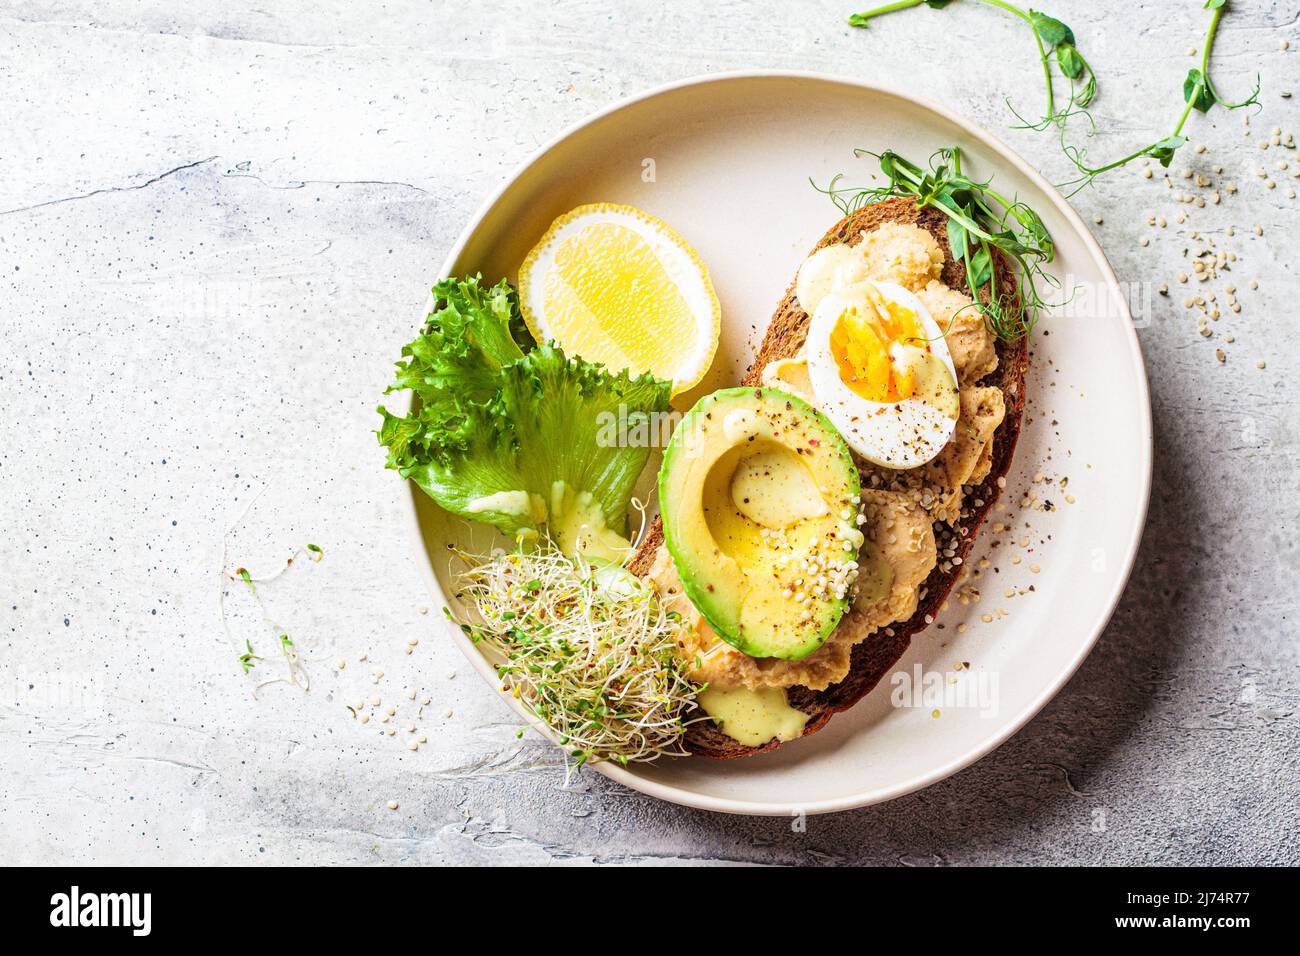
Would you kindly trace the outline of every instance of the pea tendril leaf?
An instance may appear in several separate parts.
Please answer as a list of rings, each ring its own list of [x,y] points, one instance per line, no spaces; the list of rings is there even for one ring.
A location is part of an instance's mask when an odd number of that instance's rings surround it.
[[[1037,10],[1024,9],[1004,0],[973,0],[1009,13],[1026,23],[1033,34],[1043,73],[1047,104],[1041,120],[1028,121],[1008,99],[1007,104],[1018,122],[1013,128],[1043,131],[1056,126],[1062,151],[1080,175],[1057,185],[1071,196],[1091,183],[1097,176],[1146,156],[1168,168],[1177,150],[1188,142],[1183,130],[1193,109],[1204,114],[1217,104],[1231,110],[1258,104],[1260,85],[1258,75],[1252,93],[1235,103],[1222,97],[1210,78],[1210,55],[1227,0],[1206,0],[1203,8],[1212,12],[1199,66],[1188,71],[1182,88],[1184,107],[1171,133],[1114,161],[1094,166],[1088,164],[1086,148],[1067,142],[1067,130],[1071,120],[1079,116],[1088,122],[1088,138],[1094,135],[1097,128],[1088,109],[1098,94],[1096,71],[1079,50],[1073,30],[1063,22]],[[953,0],[900,0],[848,18],[849,25],[863,28],[880,16],[924,5],[941,11]],[[1070,84],[1069,96],[1059,107],[1053,61],[1057,73]]]
[[[1211,20],[1203,46],[1200,67],[1190,69],[1183,83],[1184,108],[1172,132],[1161,139],[1114,161],[1095,167],[1089,166],[1086,161],[1086,149],[1065,142],[1065,118],[1061,124],[1061,148],[1081,174],[1078,178],[1059,185],[1072,195],[1091,183],[1097,176],[1144,156],[1156,159],[1165,169],[1170,165],[1177,150],[1188,142],[1183,130],[1193,110],[1206,114],[1216,103],[1231,111],[1257,104],[1261,87],[1258,77],[1251,94],[1238,102],[1225,101],[1218,93],[1209,76],[1209,58],[1220,21],[1228,0],[1208,0],[1204,7],[1211,10]]]
[[[990,330],[1003,339],[1015,342],[1032,331],[1039,310],[1050,306],[1042,294],[1044,286],[1059,288],[1059,281],[1042,268],[1056,256],[1053,240],[1039,215],[1025,203],[996,191],[989,181],[976,181],[963,172],[960,149],[948,146],[933,153],[926,169],[890,150],[878,154],[857,149],[854,154],[875,156],[889,182],[879,187],[840,187],[841,174],[834,177],[826,187],[812,186],[830,197],[844,215],[850,216],[864,206],[895,196],[911,197],[920,208],[935,208],[947,216],[947,237],[954,259],[963,263],[974,303]],[[1013,264],[1015,283],[1000,284],[995,264],[995,254],[1000,253]]]

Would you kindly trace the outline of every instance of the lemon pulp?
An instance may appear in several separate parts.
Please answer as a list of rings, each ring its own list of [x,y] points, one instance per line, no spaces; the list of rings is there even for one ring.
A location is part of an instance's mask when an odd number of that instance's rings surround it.
[[[584,357],[613,367],[649,371],[661,378],[672,379],[693,343],[695,322],[687,303],[648,243],[627,227],[611,222],[590,225],[558,247],[554,268],[545,279],[545,303],[550,326],[556,337]]]
[[[620,371],[627,368],[634,374],[647,373],[672,382],[674,393],[685,391],[701,381],[716,351],[720,322],[720,309],[706,269],[691,246],[662,221],[634,207],[603,203],[579,207],[558,218],[521,265],[519,276],[520,301],[525,320],[536,338],[555,340],[566,352]]]

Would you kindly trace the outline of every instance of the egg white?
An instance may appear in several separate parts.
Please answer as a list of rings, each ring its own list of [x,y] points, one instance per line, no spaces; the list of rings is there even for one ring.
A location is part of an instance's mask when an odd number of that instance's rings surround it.
[[[912,293],[893,282],[865,281],[838,288],[822,297],[811,320],[806,347],[809,376],[818,405],[857,453],[875,464],[894,469],[914,468],[933,460],[953,437],[956,425],[957,374],[942,331],[919,299]],[[928,343],[930,352],[940,359],[952,382],[947,411],[917,396],[894,403],[879,403],[864,398],[845,385],[830,347],[830,334],[845,311],[863,299],[869,286],[873,286],[883,298],[915,313]]]

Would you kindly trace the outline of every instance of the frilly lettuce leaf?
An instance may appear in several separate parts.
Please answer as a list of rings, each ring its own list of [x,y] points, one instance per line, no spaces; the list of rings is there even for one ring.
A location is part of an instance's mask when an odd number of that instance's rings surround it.
[[[565,356],[561,349],[549,343],[525,351],[518,342],[525,337],[515,292],[504,280],[485,290],[476,277],[443,280],[434,289],[436,304],[421,335],[404,348],[390,392],[411,389],[417,398],[409,415],[397,416],[381,406],[380,443],[388,449],[388,466],[414,481],[447,511],[492,525],[509,535],[537,535],[544,522],[567,550],[585,549],[576,528],[581,525],[625,535],[631,493],[649,455],[649,446],[622,447],[619,428],[669,408],[670,384],[648,375],[613,374],[600,365]]]

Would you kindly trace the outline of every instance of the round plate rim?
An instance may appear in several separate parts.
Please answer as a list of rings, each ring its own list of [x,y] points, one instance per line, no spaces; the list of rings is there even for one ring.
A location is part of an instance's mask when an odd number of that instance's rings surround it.
[[[1090,635],[1070,661],[1040,693],[988,741],[953,760],[890,786],[873,788],[832,799],[796,804],[739,800],[708,795],[644,778],[634,771],[605,762],[591,765],[599,772],[622,785],[655,798],[693,808],[742,815],[787,816],[796,813],[811,815],[856,809],[904,796],[943,780],[978,761],[1014,735],[1060,692],[1094,647],[1109,622],[1126,587],[1138,553],[1149,504],[1153,457],[1152,424],[1148,382],[1143,356],[1126,299],[1106,255],[1085,223],[1056,187],[1005,143],[980,127],[930,99],[887,86],[829,73],[797,70],[738,70],[698,75],[662,84],[619,100],[569,125],[520,162],[479,206],[443,260],[438,276],[450,275],[473,236],[509,188],[535,164],[574,135],[610,115],[646,101],[686,88],[758,79],[779,78],[819,82],[901,99],[953,123],[1039,187],[1074,231],[1097,266],[1119,310],[1112,318],[1123,322],[1137,387],[1139,440],[1142,456],[1134,525],[1130,532],[1119,575],[1092,627]],[[420,527],[416,503],[420,490],[410,481],[405,506],[411,532],[411,543],[430,594],[445,605],[447,600],[436,577]],[[477,671],[490,682],[496,679],[491,664],[467,642],[457,628],[446,627]],[[425,315],[433,308],[432,295],[425,304]],[[717,771],[725,774],[727,762],[718,762]]]

